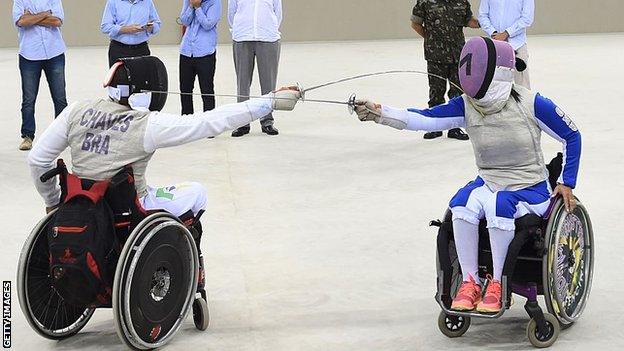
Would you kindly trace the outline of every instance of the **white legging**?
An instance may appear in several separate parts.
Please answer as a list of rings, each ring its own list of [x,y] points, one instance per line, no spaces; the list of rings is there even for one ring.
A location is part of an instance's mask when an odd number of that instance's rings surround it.
[[[453,225],[454,237],[457,253],[463,276],[463,281],[469,281],[471,276],[476,281],[478,281],[478,246],[479,240],[478,225],[466,221],[462,219],[453,219]],[[508,247],[514,236],[514,231],[503,230],[496,228],[489,228],[490,240],[493,264],[493,279],[500,281],[502,277],[502,271],[507,253]]]
[[[180,216],[186,213],[190,210],[196,216],[201,210],[205,210],[207,205],[207,191],[204,186],[199,183],[193,182],[185,182],[178,184],[156,188],[148,187],[148,193],[140,199],[142,205],[146,210],[157,209],[163,209],[176,216]]]

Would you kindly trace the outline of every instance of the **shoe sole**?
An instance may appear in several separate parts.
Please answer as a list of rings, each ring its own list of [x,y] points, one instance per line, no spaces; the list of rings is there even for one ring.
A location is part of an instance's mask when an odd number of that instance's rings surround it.
[[[473,311],[477,308],[475,307],[482,301],[477,301],[473,307],[472,308],[461,306],[457,306],[455,307],[451,306],[451,310],[455,311],[464,312]]]
[[[471,308],[457,307],[451,307],[452,312],[453,311],[462,312],[467,312],[474,311],[475,309],[474,307],[470,309]]]
[[[500,312],[501,308],[495,309],[486,308],[482,307],[482,308],[477,307],[476,311],[480,313],[491,314]]]

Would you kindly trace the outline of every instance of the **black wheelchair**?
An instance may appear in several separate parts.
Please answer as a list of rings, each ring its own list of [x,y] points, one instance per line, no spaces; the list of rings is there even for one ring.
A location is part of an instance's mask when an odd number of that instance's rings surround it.
[[[200,278],[200,256],[196,242],[201,234],[201,227],[198,216],[183,216],[179,218],[164,211],[144,211],[138,202],[131,168],[127,168],[112,179],[104,198],[113,211],[115,232],[122,246],[114,276],[111,303],[98,306],[76,306],[68,304],[52,286],[49,265],[47,236],[55,211],[49,213],[35,226],[24,245],[19,259],[17,279],[20,306],[29,324],[37,333],[46,338],[56,340],[68,338],[78,333],[87,323],[97,308],[112,308],[117,333],[122,341],[131,349],[146,350],[161,347],[172,339],[192,308],[195,327],[203,331],[209,326],[209,313],[204,289],[197,289]],[[67,170],[60,159],[57,168],[43,175],[41,180],[45,181],[59,175],[63,200],[67,193],[65,178]]]
[[[566,212],[562,198],[555,198],[544,217],[528,214],[516,220],[516,235],[510,244],[503,270],[502,284],[503,307],[498,314],[483,314],[476,312],[459,312],[450,309],[452,300],[462,282],[462,275],[454,243],[451,213],[447,209],[443,221],[432,221],[430,225],[439,227],[437,241],[437,292],[435,297],[442,310],[438,319],[438,327],[443,334],[451,338],[462,336],[468,330],[472,318],[500,318],[513,302],[512,293],[526,298],[525,309],[531,319],[526,330],[529,340],[533,346],[540,348],[549,347],[556,341],[561,330],[569,327],[579,319],[586,305],[591,290],[594,259],[593,231],[588,211],[577,198],[577,206],[572,213]],[[479,227],[479,277],[483,279],[492,272],[492,261],[486,220],[482,220]],[[561,153],[548,165],[550,182],[553,189],[561,169]],[[548,313],[544,313],[538,302],[537,295],[543,295]]]

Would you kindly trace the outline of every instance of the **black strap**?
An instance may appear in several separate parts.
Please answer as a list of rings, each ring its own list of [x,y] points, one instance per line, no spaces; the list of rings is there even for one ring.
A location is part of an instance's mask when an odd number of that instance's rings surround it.
[[[485,76],[481,86],[474,98],[476,99],[480,99],[484,97],[492,81],[495,72],[497,56],[496,53],[496,49],[493,40],[487,37],[482,37],[485,41],[488,53],[487,67]]]

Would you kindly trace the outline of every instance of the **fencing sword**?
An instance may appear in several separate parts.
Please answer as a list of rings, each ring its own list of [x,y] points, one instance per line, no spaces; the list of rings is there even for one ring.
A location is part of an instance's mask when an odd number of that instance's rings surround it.
[[[441,79],[446,81],[448,79],[439,75],[423,71],[417,70],[388,70],[386,71],[382,71],[363,74],[348,77],[328,82],[301,90],[302,96],[305,96],[305,93],[311,91],[345,82],[366,78],[376,76],[405,73],[418,74],[430,76]],[[449,83],[458,89],[463,92],[463,89],[458,85],[454,83],[449,80]]]
[[[349,98],[345,101],[318,99],[309,99],[304,95],[308,92],[345,82],[376,76],[395,74],[403,74],[408,73],[425,75],[435,77],[446,81],[447,78],[428,72],[416,70],[388,70],[386,71],[382,71],[363,74],[348,77],[332,81],[306,88],[302,88],[301,85],[297,84],[297,88],[301,93],[301,101],[306,102],[332,104],[345,105],[348,107],[349,113],[353,113],[356,106],[364,103],[356,99],[356,94],[351,94]],[[201,96],[223,97],[242,98],[279,99],[292,100],[288,98],[249,95],[227,94],[214,94],[190,93],[167,91],[145,90],[141,90],[141,92],[182,95]],[[450,84],[463,92],[463,89],[458,85],[449,80]]]
[[[142,93],[168,94],[179,95],[202,96],[220,97],[243,98],[249,99],[254,98],[260,99],[283,100],[293,100],[285,97],[257,96],[251,95],[225,94],[215,94],[193,93],[189,93],[170,91],[146,90],[141,90]],[[302,94],[301,100],[304,102],[320,103],[329,104],[345,105],[349,108],[349,112],[352,113],[354,108],[358,103],[355,94],[351,94],[349,98],[345,101],[332,100],[320,99],[304,99]],[[299,91],[302,91],[301,87],[298,86]]]

